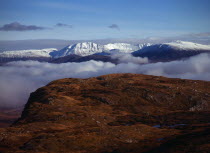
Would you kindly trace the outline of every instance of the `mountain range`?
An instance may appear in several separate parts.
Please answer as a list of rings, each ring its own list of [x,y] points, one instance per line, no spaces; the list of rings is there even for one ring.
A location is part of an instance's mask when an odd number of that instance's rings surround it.
[[[34,60],[55,61],[53,60],[59,61],[58,58],[63,58],[67,59],[67,55],[71,59],[72,55],[76,55],[82,57],[86,57],[88,56],[90,60],[93,59],[97,56],[90,57],[93,55],[108,56],[113,54],[120,53],[132,54],[133,56],[142,57],[148,57],[152,61],[168,61],[180,59],[206,52],[210,52],[210,45],[204,45],[196,43],[191,42],[179,41],[174,41],[176,42],[157,44],[152,44],[148,43],[140,44],[135,45],[126,43],[112,43],[104,45],[100,45],[92,42],[88,42],[78,43],[73,45],[69,45],[60,50],[55,49],[57,48],[52,48],[37,50],[29,50],[5,51],[0,53],[0,60],[2,63],[5,62],[24,59],[23,60],[31,59]],[[69,62],[71,62],[71,60],[66,60]]]

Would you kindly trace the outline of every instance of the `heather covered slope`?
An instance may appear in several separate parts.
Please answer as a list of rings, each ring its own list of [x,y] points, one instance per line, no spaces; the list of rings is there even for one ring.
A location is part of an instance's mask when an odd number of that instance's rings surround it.
[[[89,79],[63,79],[52,82],[46,86],[39,89],[31,95],[20,119],[11,127],[0,130],[0,152],[76,152],[98,153],[103,152],[133,152],[137,153],[144,152],[206,152],[210,149],[209,131],[210,127],[210,82],[175,79],[171,79],[160,77],[132,74],[113,74]]]

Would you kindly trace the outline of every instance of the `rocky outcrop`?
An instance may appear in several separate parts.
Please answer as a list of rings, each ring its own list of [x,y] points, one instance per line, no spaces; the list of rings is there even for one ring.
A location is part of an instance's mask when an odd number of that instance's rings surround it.
[[[88,79],[75,79],[71,78],[54,81],[32,93],[27,103],[20,119],[9,128],[0,129],[0,152],[69,152],[73,153],[84,152],[90,153],[113,152],[133,152],[137,153],[146,152],[204,152],[210,150],[210,132],[210,82],[186,80],[133,74],[114,74]]]

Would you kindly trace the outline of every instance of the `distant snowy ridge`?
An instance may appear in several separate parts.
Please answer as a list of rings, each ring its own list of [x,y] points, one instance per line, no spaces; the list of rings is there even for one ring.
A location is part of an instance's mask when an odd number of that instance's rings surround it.
[[[131,53],[138,50],[143,48],[144,47],[151,45],[152,44],[142,44],[134,45],[126,43],[115,43],[111,44],[101,45],[91,42],[85,42],[81,43],[78,43],[73,45],[69,45],[60,50],[58,50],[54,48],[43,49],[39,50],[37,49],[25,50],[9,51],[5,51],[0,53],[0,58],[18,58],[37,57],[51,57],[55,58],[64,57],[69,55],[73,55],[86,56],[104,52],[107,53]]]
[[[115,53],[132,53],[137,52],[141,54],[144,53],[150,52],[154,52],[154,54],[158,54],[157,50],[158,51],[162,51],[162,52],[171,50],[182,51],[202,51],[200,52],[210,51],[210,45],[204,45],[196,43],[183,41],[175,41],[175,42],[159,44],[151,44],[147,43],[135,45],[126,43],[112,43],[104,45],[100,45],[92,42],[85,42],[67,46],[60,50],[55,49],[57,48],[37,49],[13,51],[5,51],[0,53],[0,58],[36,58],[43,57],[50,58],[50,57],[54,58],[65,57],[63,56],[73,55],[86,56],[95,54],[99,54],[103,55]]]
[[[205,45],[191,42],[183,41],[174,41],[176,42],[166,43],[164,44],[167,45],[171,47],[172,48],[179,50],[190,50],[188,51],[193,50],[209,50],[210,52],[210,45]]]
[[[55,48],[48,48],[46,49],[37,49],[25,50],[9,51],[5,51],[0,53],[0,58],[29,58],[44,57],[51,57],[50,53],[53,52],[57,51],[57,49]]]
[[[137,45],[135,45],[124,43],[112,43],[114,44],[110,44],[104,45],[103,49],[104,47],[104,51],[117,50],[120,52],[126,53],[130,53],[139,49],[141,48]]]
[[[204,45],[196,43],[183,41],[174,41],[176,42],[157,44],[151,45],[147,47],[145,47],[139,50],[132,53],[133,56],[140,57],[147,57],[150,61],[159,62],[163,62],[176,60],[180,60],[184,59],[203,53],[210,53],[210,45]]]
[[[111,44],[101,45],[91,42],[82,42],[84,43],[80,43],[73,45],[71,45],[67,46],[59,51],[51,54],[54,58],[62,57],[73,54],[81,56],[86,56],[95,54],[104,52],[109,53],[117,52],[124,53],[131,53],[140,49],[141,49],[146,46],[148,46],[151,44],[143,44],[135,45],[124,43],[115,43]]]
[[[180,40],[168,43],[156,44],[149,45],[135,52],[134,54],[138,53],[140,54],[144,53],[157,54],[161,52],[170,52],[174,51],[181,52],[179,51],[185,52],[183,51],[196,52],[206,52],[210,51],[210,45],[205,45],[191,42],[183,41],[178,41]]]

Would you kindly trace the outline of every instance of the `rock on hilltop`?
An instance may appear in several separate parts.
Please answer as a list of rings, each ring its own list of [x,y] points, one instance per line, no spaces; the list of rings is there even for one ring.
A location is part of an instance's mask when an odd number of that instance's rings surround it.
[[[160,77],[135,74],[113,74],[87,79],[63,79],[54,81],[32,93],[27,103],[20,119],[9,128],[0,129],[0,152],[67,152],[76,153],[81,152],[88,153],[117,152],[121,153],[130,152],[136,153],[147,152],[196,152],[207,152],[210,148],[210,82],[175,79]]]

